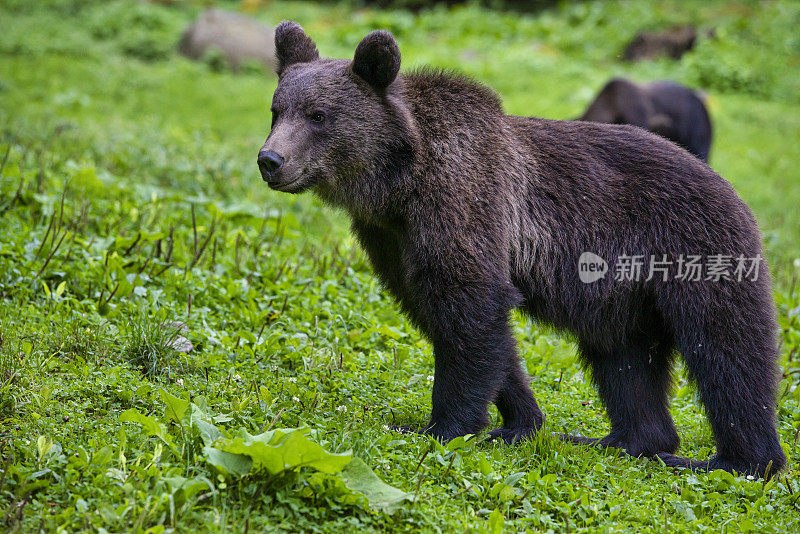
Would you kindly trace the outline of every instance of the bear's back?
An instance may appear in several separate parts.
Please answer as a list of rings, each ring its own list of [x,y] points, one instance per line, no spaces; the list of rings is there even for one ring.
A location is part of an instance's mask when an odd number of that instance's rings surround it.
[[[520,142],[525,144],[527,153],[535,162],[535,172],[529,175],[529,194],[539,202],[542,198],[551,218],[569,222],[562,230],[566,233],[580,230],[588,235],[609,234],[629,242],[648,243],[679,254],[726,253],[756,253],[760,248],[760,236],[753,215],[730,184],[704,163],[670,141],[635,126],[553,120],[508,116]],[[547,203],[552,197],[558,201]]]
[[[478,129],[495,129],[499,124],[498,119],[503,116],[502,104],[499,96],[492,89],[458,73],[429,67],[422,67],[402,76],[404,100],[425,135],[452,135]]]

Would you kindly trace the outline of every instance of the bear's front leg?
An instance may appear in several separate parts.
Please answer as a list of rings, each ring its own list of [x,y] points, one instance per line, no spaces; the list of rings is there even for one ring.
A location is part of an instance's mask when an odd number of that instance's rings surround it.
[[[509,444],[531,437],[544,425],[544,415],[538,405],[530,389],[530,379],[518,357],[514,356],[515,363],[509,371],[502,388],[498,393],[495,403],[503,419],[503,427],[490,431],[490,438],[495,439],[501,439]]]
[[[429,278],[422,287],[427,286],[426,298],[421,301],[425,323],[423,327],[433,345],[435,364],[431,417],[425,431],[443,441],[467,434],[478,434],[488,425],[488,405],[508,389],[509,379],[516,376],[518,369],[516,346],[509,324],[509,311],[514,298],[507,287],[489,286],[475,282],[465,286],[449,284],[439,285]],[[533,400],[528,389],[529,399],[504,397],[507,405],[517,402],[524,405]],[[501,414],[506,418],[510,410]]]
[[[515,342],[510,325],[510,311],[522,302],[522,295],[510,280],[508,271],[509,259],[504,240],[493,239],[503,230],[491,226],[502,217],[488,216],[465,223],[458,213],[431,212],[432,207],[447,205],[452,196],[445,190],[441,198],[425,198],[425,203],[416,207],[419,212],[409,223],[406,237],[402,240],[403,306],[433,345],[435,364],[431,417],[424,431],[444,441],[468,434],[479,434],[488,424],[488,404],[496,401],[505,424],[502,431],[491,435],[511,441],[530,435],[542,425],[542,416],[520,368]]]
[[[502,384],[502,370],[496,365],[492,365],[490,357],[481,354],[476,350],[469,350],[468,345],[457,347],[444,342],[434,342],[435,368],[432,395],[432,410],[429,422],[426,426],[425,431],[445,442],[459,436],[480,433],[488,423],[488,405],[496,395]],[[468,350],[461,353],[460,348]]]

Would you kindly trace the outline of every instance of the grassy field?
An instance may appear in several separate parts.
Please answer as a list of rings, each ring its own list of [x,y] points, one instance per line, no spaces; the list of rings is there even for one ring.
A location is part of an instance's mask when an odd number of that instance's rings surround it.
[[[520,347],[548,422],[536,440],[509,447],[478,439],[442,444],[389,431],[387,424],[420,424],[427,418],[433,367],[431,349],[380,288],[348,231],[346,219],[310,196],[293,197],[269,191],[258,174],[254,158],[267,133],[274,76],[251,68],[235,76],[215,59],[192,63],[172,51],[182,30],[201,9],[200,3],[4,0],[0,10],[0,526],[11,531],[245,532],[250,531],[464,531],[797,532],[800,528],[797,434],[800,423],[800,288],[800,36],[800,3],[787,1],[747,2],[633,1],[585,2],[535,14],[499,13],[472,6],[412,13],[370,10],[331,3],[223,2],[230,9],[249,8],[268,24],[294,18],[315,38],[323,55],[349,58],[363,34],[384,27],[397,35],[406,68],[424,63],[460,69],[498,90],[509,113],[557,118],[576,117],[608,77],[621,74],[641,81],[671,78],[705,90],[716,129],[710,164],[734,185],[759,219],[774,277],[781,330],[780,434],[791,465],[769,482],[716,473],[673,472],[654,462],[560,443],[550,436],[557,431],[602,436],[609,428],[600,402],[576,360],[574,345],[541,326],[514,318]],[[617,57],[636,30],[690,22],[716,32],[681,60],[625,65]],[[684,455],[706,459],[713,451],[713,437],[682,371],[677,368],[673,409]]]

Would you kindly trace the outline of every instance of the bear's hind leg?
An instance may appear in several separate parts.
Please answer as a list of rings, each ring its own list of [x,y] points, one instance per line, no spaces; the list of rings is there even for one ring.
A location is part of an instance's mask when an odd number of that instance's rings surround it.
[[[765,326],[753,321],[748,325],[727,332],[723,335],[687,335],[680,347],[690,375],[694,380],[714,434],[717,447],[716,455],[707,461],[691,461],[684,458],[667,456],[661,458],[669,466],[687,467],[705,470],[721,469],[759,476],[776,473],[786,465],[786,458],[780,444],[775,424],[775,412],[777,381],[777,350],[771,322]]]
[[[606,408],[611,424],[611,432],[603,438],[586,438],[578,436],[561,436],[565,440],[581,444],[599,443],[603,446],[622,449],[631,456],[653,456],[658,453],[671,453],[678,449],[679,438],[668,410],[668,397],[671,384],[671,346],[664,342],[648,342],[642,341],[607,353],[581,344],[581,356],[589,363],[598,392]]]

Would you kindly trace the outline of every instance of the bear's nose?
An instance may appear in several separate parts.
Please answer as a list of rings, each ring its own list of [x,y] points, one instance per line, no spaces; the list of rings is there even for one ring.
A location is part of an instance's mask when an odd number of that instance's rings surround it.
[[[258,155],[257,161],[263,177],[265,180],[273,173],[280,169],[284,162],[284,158],[275,152],[267,150],[265,151],[260,151]]]

